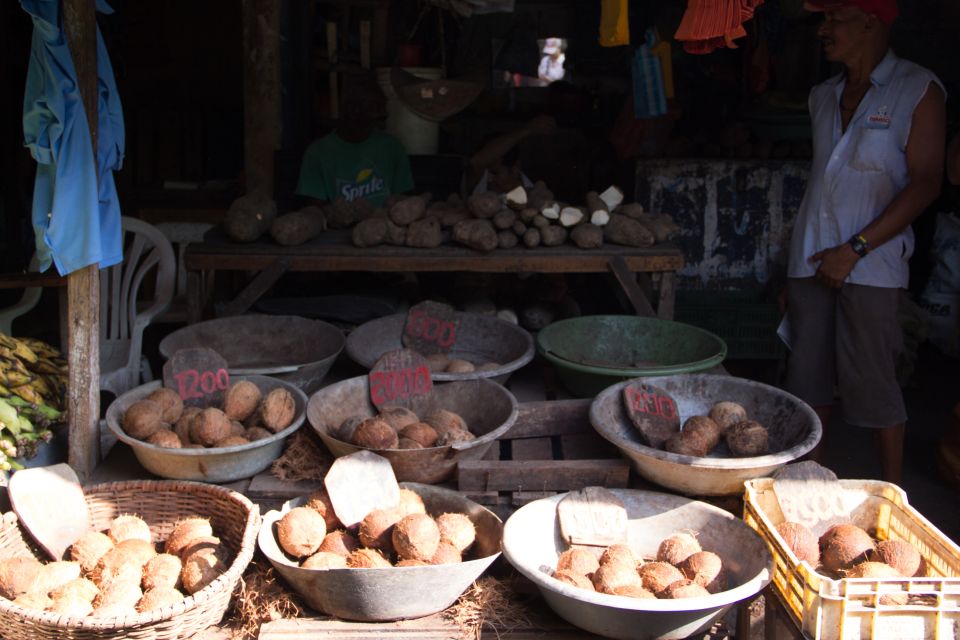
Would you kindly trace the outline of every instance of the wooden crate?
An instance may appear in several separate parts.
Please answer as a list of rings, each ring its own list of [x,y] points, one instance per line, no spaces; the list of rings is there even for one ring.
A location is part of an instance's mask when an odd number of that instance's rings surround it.
[[[575,399],[520,403],[517,422],[481,460],[461,461],[458,466],[457,488],[469,498],[502,514],[507,513],[529,502],[561,492],[596,485],[608,487],[628,487],[630,463],[621,457],[616,447],[599,436],[589,423],[590,399]]]

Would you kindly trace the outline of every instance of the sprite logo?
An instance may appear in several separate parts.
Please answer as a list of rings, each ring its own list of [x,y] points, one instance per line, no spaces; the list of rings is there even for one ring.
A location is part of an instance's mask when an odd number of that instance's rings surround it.
[[[374,168],[364,168],[359,171],[353,181],[338,179],[337,184],[337,190],[340,197],[349,202],[361,198],[367,198],[381,194],[386,195],[385,182],[383,178],[376,174]]]

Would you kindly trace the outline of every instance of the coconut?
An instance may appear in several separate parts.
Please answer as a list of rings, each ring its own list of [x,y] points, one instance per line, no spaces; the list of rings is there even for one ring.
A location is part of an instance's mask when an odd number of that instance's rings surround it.
[[[678,567],[686,578],[705,588],[711,593],[717,593],[726,589],[726,581],[721,558],[715,553],[707,551],[700,551],[686,558]]]
[[[103,590],[106,586],[115,582],[133,582],[139,586],[142,579],[142,564],[137,564],[131,556],[129,549],[115,547],[103,555],[90,575],[91,579]]]
[[[393,566],[398,567],[427,566],[430,566],[430,563],[425,561],[413,559],[401,559]]]
[[[141,568],[148,562],[157,555],[156,549],[153,543],[148,542],[138,539],[128,539],[120,542],[115,546],[114,551],[121,552],[126,556],[126,561]]]
[[[67,597],[75,597],[86,601],[92,603],[99,592],[97,585],[92,581],[86,578],[81,577],[70,581],[55,589],[50,592],[50,597],[55,600]]]
[[[191,425],[194,418],[202,410],[198,407],[192,406],[188,406],[183,409],[181,416],[174,425],[173,430],[179,437],[184,447],[192,443],[190,432]]]
[[[212,446],[216,448],[239,446],[251,443],[245,436],[230,435],[218,441]]]
[[[665,562],[659,561],[645,564],[636,571],[641,579],[643,587],[657,595],[672,584],[679,580],[683,579],[683,574],[674,566]]]
[[[674,534],[663,540],[659,546],[657,554],[657,560],[676,566],[678,565],[689,556],[702,550],[702,549],[695,536],[694,532],[683,531]]]
[[[597,591],[605,593],[610,593],[615,588],[627,585],[642,585],[641,579],[636,569],[618,562],[614,562],[602,565],[592,574],[592,581],[594,586]]]
[[[415,513],[427,513],[426,507],[420,495],[410,489],[402,488],[399,491],[399,502],[396,508],[401,515],[401,517]]]
[[[118,605],[110,605],[98,608],[96,606],[90,616],[98,618],[124,618],[138,613],[135,607],[120,604]]]
[[[609,594],[642,599],[656,599],[655,594],[636,584],[629,584],[616,587]]]
[[[600,567],[596,556],[592,553],[583,549],[575,548],[564,550],[557,559],[556,572],[570,572],[586,576],[590,576]]]
[[[405,426],[399,431],[400,438],[407,438],[416,442],[422,447],[426,448],[434,446],[438,438],[438,434],[436,430],[428,424],[424,422],[416,422]]]
[[[800,561],[806,561],[814,568],[819,564],[820,553],[817,536],[802,524],[789,521],[785,521],[776,525],[776,530],[783,539],[788,548],[795,554]]]
[[[858,564],[843,572],[844,577],[849,578],[865,578],[877,580],[883,580],[892,579],[894,580],[903,579],[903,575],[899,573],[896,569],[884,563],[870,561],[866,561]],[[879,602],[882,605],[903,605],[907,604],[908,596],[907,592],[896,592],[890,593],[888,592],[881,595]]]
[[[281,548],[290,555],[296,558],[308,557],[317,551],[326,534],[326,527],[324,519],[317,511],[307,507],[296,507],[287,512],[279,521],[277,525],[277,538]]]
[[[451,373],[470,373],[475,371],[475,365],[467,360],[459,359],[450,359],[445,371]]]
[[[851,568],[855,565],[865,561],[874,547],[873,541],[863,529],[851,524],[840,524],[832,527],[819,538],[820,559],[823,567],[829,571],[838,571]]]
[[[193,553],[184,560],[181,575],[181,580],[185,591],[190,594],[194,594],[206,587],[227,570],[227,566],[215,552],[206,550]]]
[[[0,560],[0,594],[5,598],[12,600],[28,592],[35,581],[42,566],[40,562],[33,557],[25,556],[17,556]]]
[[[635,569],[637,565],[637,559],[631,548],[625,544],[615,544],[606,548],[602,554],[599,560],[600,565],[616,562],[620,562]]]
[[[911,544],[903,540],[885,540],[877,544],[875,548],[869,555],[869,560],[884,563],[892,567],[903,576],[910,577],[920,576],[921,571],[922,559],[916,548]]]
[[[457,443],[471,441],[475,439],[474,435],[468,431],[460,429],[450,429],[440,434],[435,444],[437,446],[446,446]]]
[[[179,557],[166,553],[155,555],[143,567],[142,588],[147,591],[160,588],[175,589],[180,586],[180,574],[182,570],[182,563]]]
[[[374,549],[362,548],[355,551],[348,556],[346,561],[349,568],[383,568],[392,566],[388,560],[378,551]]]
[[[207,518],[195,517],[191,517],[179,521],[175,524],[171,533],[167,538],[164,548],[165,552],[172,555],[179,555],[181,550],[194,538],[207,537],[214,535],[210,522]]]
[[[163,412],[161,405],[151,400],[143,399],[132,404],[124,414],[122,421],[123,430],[132,437],[143,440],[147,438],[161,427]]]
[[[161,387],[148,395],[146,399],[156,402],[161,408],[161,420],[166,423],[173,424],[179,419],[182,414],[184,407],[183,401],[177,392],[169,388]]]
[[[379,413],[378,417],[388,423],[397,433],[407,426],[418,423],[419,419],[415,413],[407,408],[399,406],[384,407]]]
[[[141,598],[136,605],[137,612],[145,612],[175,605],[183,601],[185,598],[183,594],[175,588],[167,587],[159,587],[146,590]]]
[[[100,611],[107,608],[118,608],[135,610],[137,604],[143,595],[138,582],[123,579],[125,580],[116,580],[102,587],[93,604],[95,611]]]
[[[270,431],[261,427],[255,427],[250,427],[245,430],[244,436],[248,441],[253,442],[267,438],[273,435]]]
[[[347,558],[351,553],[360,547],[358,540],[351,534],[344,530],[339,530],[328,533],[319,547],[318,552],[322,552],[333,553]]]
[[[437,353],[426,356],[428,366],[431,372],[444,372],[449,364],[451,359],[445,354],[441,353]]]
[[[367,418],[360,415],[354,415],[346,419],[335,429],[331,433],[332,436],[344,442],[354,442],[354,438],[357,427]]]
[[[247,380],[243,380],[231,384],[224,397],[223,410],[227,417],[232,420],[243,421],[255,412],[261,400],[262,394],[256,384]]]
[[[81,571],[79,563],[71,561],[55,561],[41,566],[31,587],[30,590],[45,594],[49,594],[53,591],[80,577]]]
[[[497,369],[503,366],[497,362],[486,362],[476,367],[475,371],[479,372],[492,371]]]
[[[769,454],[769,435],[766,428],[757,422],[749,420],[745,420],[735,424],[725,432],[725,439],[732,454],[737,457],[751,457]]]
[[[354,432],[353,444],[361,447],[373,449],[396,449],[398,445],[398,436],[395,430],[385,421],[379,418],[374,417],[363,420]]]
[[[152,542],[152,534],[148,524],[138,516],[134,515],[122,515],[113,519],[107,532],[111,540],[116,544],[128,539],[138,539],[147,542]]]
[[[145,440],[148,443],[160,447],[177,449],[182,448],[183,444],[179,436],[168,428],[163,428],[158,430]]]
[[[28,592],[18,596],[13,600],[13,604],[17,605],[26,609],[31,609],[37,611],[43,611],[47,609],[51,606],[53,601],[48,595],[35,592]]]
[[[387,553],[392,553],[392,530],[394,526],[402,517],[396,509],[374,509],[361,521],[358,532],[359,542],[366,547],[382,550]]]
[[[347,568],[347,556],[325,551],[319,551],[303,561],[301,567],[305,569],[324,569]]]
[[[416,449],[422,449],[424,448],[420,443],[415,440],[405,437],[399,437],[398,440],[397,449],[407,450]]]
[[[281,431],[291,424],[296,416],[296,404],[292,395],[287,389],[279,387],[270,391],[263,399],[260,405],[259,412],[263,426],[275,433]]]
[[[231,420],[230,423],[231,430],[230,431],[230,436],[246,437],[246,427],[239,421],[235,420]]]
[[[427,561],[436,553],[440,540],[440,530],[436,522],[427,514],[411,514],[400,519],[393,528],[392,535],[392,541],[395,552],[399,557]]]
[[[587,589],[593,592],[594,586],[588,576],[569,570],[558,570],[554,573],[553,577],[559,581],[579,588]]]
[[[445,540],[441,540],[438,545],[436,553],[431,557],[429,561],[431,565],[448,564],[453,564],[460,563],[462,559],[460,552],[453,544]]]
[[[704,433],[694,432],[679,431],[668,438],[664,444],[664,449],[669,452],[674,454],[698,457],[705,457],[710,451],[709,441]]]
[[[179,552],[179,557],[182,562],[191,555],[200,551],[210,551],[215,552],[222,560],[225,552],[221,547],[221,542],[219,538],[214,536],[205,536],[191,539]]]
[[[689,418],[683,423],[682,432],[694,433],[695,432],[701,434],[706,442],[708,453],[716,447],[720,440],[721,434],[721,429],[716,422],[707,416],[697,415]]]
[[[343,526],[335,512],[331,501],[329,495],[325,489],[319,489],[308,496],[305,506],[318,512],[324,519],[327,531],[332,531]]]
[[[460,415],[453,412],[442,409],[438,409],[431,412],[422,418],[423,422],[434,428],[438,436],[451,429],[457,429],[469,431],[468,426]]]
[[[60,616],[73,617],[85,617],[89,615],[93,612],[93,606],[91,602],[82,598],[74,593],[69,593],[61,598],[53,598],[47,610]]]
[[[668,586],[665,590],[658,594],[659,597],[667,599],[675,599],[697,597],[706,597],[710,595],[710,592],[702,586],[688,579],[681,579]]]
[[[717,425],[721,430],[722,433],[737,423],[748,419],[747,413],[743,406],[737,403],[728,401],[722,401],[714,404],[709,411],[709,416]]]
[[[473,544],[476,538],[476,531],[473,523],[468,516],[462,513],[443,513],[437,519],[437,523],[439,527],[441,538],[447,540],[457,548],[462,554]]]
[[[216,442],[229,436],[231,428],[229,420],[221,410],[214,407],[206,407],[195,415],[190,426],[190,436],[191,442],[201,444],[207,447],[214,446]]]

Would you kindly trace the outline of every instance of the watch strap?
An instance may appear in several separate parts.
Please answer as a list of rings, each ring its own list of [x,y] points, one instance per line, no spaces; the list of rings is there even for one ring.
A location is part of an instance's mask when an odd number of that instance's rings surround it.
[[[867,255],[870,249],[868,242],[860,233],[850,238],[849,243],[854,252],[861,258]]]

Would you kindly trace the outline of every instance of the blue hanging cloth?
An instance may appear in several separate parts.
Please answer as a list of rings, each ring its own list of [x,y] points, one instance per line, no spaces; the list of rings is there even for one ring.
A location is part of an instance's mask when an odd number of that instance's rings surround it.
[[[85,112],[77,83],[77,75],[63,30],[60,0],[20,0],[21,7],[31,16],[34,26],[24,99],[23,124],[25,143],[38,164],[34,189],[32,216],[40,270],[45,271],[53,261],[61,276],[96,263],[102,268],[122,261],[121,213],[112,172],[121,168],[124,154],[124,130],[122,110],[112,68],[101,33],[97,28],[97,91],[98,113],[96,166]],[[104,0],[96,0],[97,11],[107,14],[114,12]]]
[[[655,29],[647,28],[645,42],[634,50],[632,65],[632,76],[634,100],[634,112],[637,119],[658,117],[667,114],[667,103],[661,63],[659,57],[650,50],[659,42]]]

